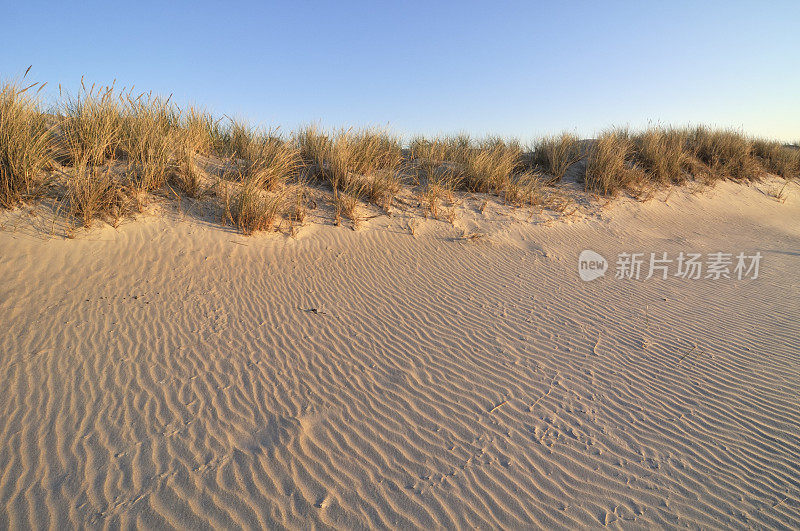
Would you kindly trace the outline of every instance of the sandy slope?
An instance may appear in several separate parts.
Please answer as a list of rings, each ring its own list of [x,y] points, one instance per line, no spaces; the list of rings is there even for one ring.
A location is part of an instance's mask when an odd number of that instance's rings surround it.
[[[672,193],[668,201],[618,202],[593,219],[544,225],[482,222],[482,214],[464,222],[488,234],[470,242],[444,222],[425,221],[412,237],[401,217],[377,218],[358,231],[319,225],[307,226],[296,239],[273,235],[244,238],[212,224],[161,218],[95,231],[73,240],[38,238],[23,231],[0,231],[0,528],[69,526],[232,527],[329,525],[339,527],[689,526],[704,527],[797,526],[800,516],[800,190],[793,184],[789,200],[781,205],[754,187],[722,184],[707,194]],[[615,280],[612,276],[586,284],[577,277],[577,254],[588,247],[612,259],[620,252],[763,252],[758,280]]]

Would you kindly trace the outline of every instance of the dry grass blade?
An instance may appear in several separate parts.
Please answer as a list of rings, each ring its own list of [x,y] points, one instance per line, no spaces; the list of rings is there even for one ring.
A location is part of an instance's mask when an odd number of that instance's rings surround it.
[[[234,171],[233,176],[242,181],[255,181],[262,189],[269,190],[286,185],[289,180],[298,177],[302,167],[301,151],[296,144],[284,141],[278,134],[276,130],[270,130],[266,132],[257,132],[238,122],[232,122],[231,129],[228,133],[228,150],[231,154]]]
[[[543,182],[540,174],[526,172],[512,177],[503,193],[504,201],[508,204],[519,207],[526,206],[536,206],[542,204],[543,200],[542,191]]]
[[[767,189],[766,194],[781,203],[785,203],[788,197],[786,193],[786,188],[789,182],[790,181],[786,181],[781,187],[774,186]]]
[[[173,176],[175,182],[180,189],[190,197],[199,198],[204,192],[202,185],[202,172],[197,162],[197,155],[210,155],[217,149],[224,147],[224,134],[220,127],[219,122],[209,114],[190,107],[187,112],[181,113],[178,130],[174,133],[177,162],[176,170]]]
[[[376,173],[369,178],[367,182],[367,194],[371,202],[379,206],[388,212],[395,197],[401,189],[401,183],[400,178],[395,172],[388,170],[384,170]]]
[[[95,218],[109,216],[118,220],[122,212],[124,197],[119,184],[114,181],[108,167],[89,166],[88,157],[76,161],[67,180],[67,192],[66,199],[68,206],[68,210],[73,217],[80,220],[84,227],[90,227]]]
[[[360,219],[358,215],[358,207],[360,199],[367,189],[367,182],[362,179],[349,178],[345,183],[333,188],[334,218],[334,225],[341,225],[343,216],[349,218],[353,223],[353,229],[358,226]]]
[[[175,169],[176,147],[180,145],[180,137],[178,129],[179,113],[168,101],[151,95],[141,95],[134,99],[129,96],[127,100],[127,110],[123,124],[121,147],[127,157],[129,177],[134,188],[140,195],[162,187]]]
[[[473,141],[469,136],[463,135],[435,138],[431,140],[419,137],[412,140],[410,149],[417,182],[423,184],[428,183],[452,190],[463,187],[471,191],[501,193],[509,183],[511,176],[520,165],[522,150],[518,142],[492,137],[479,141]]]
[[[422,203],[425,204],[432,218],[438,219],[438,209],[441,199],[445,192],[441,186],[435,183],[429,183],[421,195]]]
[[[463,182],[462,173],[447,165],[432,165],[424,170],[425,172],[423,189],[420,195],[421,201],[427,208],[430,214],[434,219],[438,219],[439,215],[438,208],[441,201],[446,198],[452,202],[454,198],[454,192]]]
[[[229,194],[227,185],[224,189],[227,214],[229,218],[243,234],[249,235],[259,231],[270,231],[283,214],[287,205],[287,190],[283,189],[273,193],[266,193],[256,178],[244,181],[231,198]]]
[[[45,116],[40,112],[36,98],[12,83],[6,83],[0,90],[0,207],[10,208],[21,201],[39,195],[47,181],[42,173],[50,163],[52,154],[52,137]]]
[[[463,162],[471,143],[470,138],[463,135],[458,137],[435,138],[431,140],[419,137],[411,142],[411,154],[416,182],[429,187],[437,187],[451,192],[460,187],[466,178],[466,174]]]
[[[656,128],[651,128],[633,137],[636,161],[646,173],[649,180],[658,185],[679,184],[686,181],[691,167],[691,155],[687,149],[689,134],[687,130]]]
[[[613,130],[602,133],[593,143],[588,153],[585,181],[585,187],[587,191],[598,192],[609,196],[621,190],[633,190],[642,185],[642,173],[628,165],[628,160],[634,150],[629,134],[624,130]]]
[[[359,220],[358,213],[358,203],[359,201],[358,196],[345,192],[340,192],[337,196],[337,218],[340,222],[342,213],[352,220],[354,228],[358,225]]]
[[[308,188],[306,182],[301,182],[292,187],[290,195],[291,197],[290,205],[291,205],[287,216],[290,222],[294,224],[302,225],[305,221],[307,215],[309,199],[308,192]]]
[[[113,86],[97,88],[93,86],[88,90],[82,82],[81,90],[74,96],[67,95],[60,109],[58,135],[64,145],[70,146],[65,153],[68,163],[72,164],[77,160],[87,160],[90,165],[102,164],[116,156],[121,139],[124,118],[124,100],[115,94]]]
[[[562,180],[569,167],[580,159],[580,146],[578,137],[572,134],[564,132],[561,135],[545,137],[537,141],[533,150],[533,161],[544,173],[550,177],[549,182],[558,182]]]
[[[251,143],[253,142],[255,133],[251,127],[244,122],[236,119],[231,119],[227,128],[222,135],[222,141],[221,152],[226,155],[236,158],[241,158],[245,157],[247,152],[250,148]]]
[[[697,127],[689,136],[689,144],[697,158],[709,168],[709,177],[713,179],[756,180],[762,176],[763,170],[760,163],[753,155],[753,142],[744,135],[738,132],[729,130],[717,131],[702,127]]]
[[[175,182],[182,191],[188,196],[196,199],[201,197],[204,192],[202,184],[202,173],[195,159],[196,154],[190,147],[183,145],[180,149],[176,171],[173,175]]]
[[[309,126],[302,129],[294,135],[293,141],[300,152],[301,157],[305,164],[312,166],[312,175],[320,175],[324,172],[326,161],[329,157],[332,149],[332,139],[325,133],[321,131],[315,126]]]
[[[759,160],[764,168],[769,172],[787,179],[795,178],[800,176],[800,147],[796,146],[786,145],[776,141],[771,141],[760,139],[753,141],[753,153]]]
[[[386,132],[374,129],[354,130],[343,130],[331,135],[320,132],[315,127],[309,127],[297,134],[295,141],[305,161],[314,165],[314,173],[325,180],[336,190],[349,187],[352,180],[361,180],[372,177],[379,172],[393,174],[402,162],[402,149],[398,139]]]
[[[522,150],[519,144],[515,141],[505,141],[499,138],[488,138],[464,149],[460,157],[464,161],[466,182],[469,189],[476,192],[483,192],[502,193],[508,185],[512,175],[520,165]]]
[[[219,120],[215,119],[211,114],[200,110],[194,107],[190,107],[183,113],[181,113],[180,124],[183,143],[191,147],[192,150],[198,153],[208,155],[212,154],[215,150],[222,149],[225,143],[225,136]]]

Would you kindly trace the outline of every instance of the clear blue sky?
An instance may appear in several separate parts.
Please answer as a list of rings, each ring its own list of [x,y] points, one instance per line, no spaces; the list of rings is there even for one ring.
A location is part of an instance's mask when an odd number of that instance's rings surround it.
[[[543,133],[571,130],[588,136],[609,125],[645,126],[650,122],[677,124],[698,123],[743,128],[746,132],[787,140],[800,140],[800,2],[679,2],[435,2],[207,2],[31,2],[0,0],[0,78],[18,77],[32,63],[31,77],[75,90],[83,74],[91,82],[118,84],[169,95],[182,105],[190,101],[218,114],[242,117],[257,125],[281,125],[285,131],[313,121],[327,126],[384,125],[405,134],[466,131],[476,135],[500,134],[528,139]]]

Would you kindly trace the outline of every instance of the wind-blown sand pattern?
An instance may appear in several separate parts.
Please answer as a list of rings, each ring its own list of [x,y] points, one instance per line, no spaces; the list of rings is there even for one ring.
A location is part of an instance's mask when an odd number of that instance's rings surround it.
[[[91,232],[74,240],[42,240],[22,231],[0,231],[0,311],[3,327],[0,352],[0,528],[129,526],[193,528],[336,526],[342,528],[685,526],[692,528],[796,527],[800,517],[800,213],[796,183],[785,205],[751,187],[723,182],[704,196],[675,191],[668,201],[619,202],[599,219],[537,226],[526,222],[485,225],[486,237],[468,241],[446,223],[428,220],[412,236],[399,218],[377,218],[358,231],[309,225],[295,238],[274,235],[245,238],[217,226],[159,218]],[[760,252],[764,255],[757,280],[617,280],[579,281],[576,255],[587,247],[613,260],[618,252]]]

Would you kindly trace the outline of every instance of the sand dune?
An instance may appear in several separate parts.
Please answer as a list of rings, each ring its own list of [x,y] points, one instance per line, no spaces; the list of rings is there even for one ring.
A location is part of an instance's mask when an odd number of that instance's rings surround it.
[[[730,528],[797,526],[800,516],[800,190],[794,183],[784,205],[753,187],[721,182],[714,190],[694,196],[684,190],[644,203],[622,201],[580,221],[545,224],[469,221],[487,236],[469,241],[447,223],[427,220],[411,236],[401,216],[376,218],[357,231],[328,226],[308,226],[295,238],[269,234],[248,238],[198,221],[159,217],[89,232],[73,240],[40,238],[23,231],[0,231],[0,352],[0,528],[75,526],[218,527],[525,527],[674,526]],[[577,277],[577,254],[588,247],[610,258],[621,252],[762,252],[759,279],[623,281],[612,276],[585,284]]]

